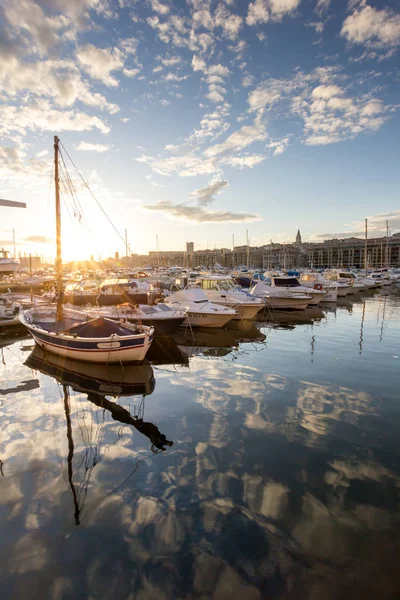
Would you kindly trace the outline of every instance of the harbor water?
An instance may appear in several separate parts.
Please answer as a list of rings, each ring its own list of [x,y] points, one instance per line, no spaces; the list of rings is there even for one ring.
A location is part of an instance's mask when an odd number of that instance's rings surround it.
[[[0,597],[5,599],[76,600],[92,599],[133,600],[245,600],[394,599],[400,595],[400,329],[400,284],[387,291],[347,297],[335,304],[298,312],[267,314],[248,329],[178,333],[173,340],[157,340],[146,365],[125,367],[118,373],[77,371],[73,364],[53,364],[35,350],[31,337],[2,341],[0,373]]]

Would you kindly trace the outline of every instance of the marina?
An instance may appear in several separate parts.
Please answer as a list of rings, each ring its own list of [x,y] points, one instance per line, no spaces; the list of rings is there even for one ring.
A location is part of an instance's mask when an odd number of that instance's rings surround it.
[[[400,0],[145,0],[2,0],[0,30],[0,450],[0,600],[400,600],[400,231],[399,186]]]
[[[385,570],[389,589],[397,589],[399,581],[395,558],[398,554],[400,457],[397,435],[400,427],[399,382],[400,284],[387,289],[362,293],[300,311],[263,311],[249,328],[237,323],[229,328],[181,330],[169,337],[159,337],[141,365],[96,365],[59,357],[40,348],[27,336],[2,341],[0,394],[3,431],[0,444],[1,474],[1,588],[3,597],[45,597],[49,594],[80,600],[101,593],[100,588],[112,589],[114,599],[139,598],[151,588],[151,597],[186,598],[209,597],[278,598],[325,598],[350,597],[359,591],[372,598],[380,588],[372,565]]]

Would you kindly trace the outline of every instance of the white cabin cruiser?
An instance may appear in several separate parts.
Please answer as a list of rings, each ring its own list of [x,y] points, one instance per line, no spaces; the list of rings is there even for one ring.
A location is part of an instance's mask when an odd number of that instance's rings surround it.
[[[278,288],[267,285],[263,282],[259,282],[250,290],[250,294],[265,301],[266,307],[279,310],[304,310],[310,303],[312,299],[309,294],[295,294],[285,288]]]
[[[265,308],[265,302],[243,290],[239,290],[230,276],[204,276],[197,278],[196,283],[204,292],[207,298],[213,303],[235,309],[238,313],[234,320],[250,320],[254,318],[259,311]]]
[[[208,327],[217,328],[222,327],[234,318],[237,318],[238,314],[235,309],[210,302],[204,292],[204,291],[198,288],[188,288],[173,293],[165,298],[165,304],[173,309],[184,309],[186,312],[186,319],[184,325],[199,327]]]
[[[9,257],[9,252],[2,248],[0,251],[0,276],[10,275],[14,273],[17,269],[19,267],[19,263],[13,259]]]
[[[354,280],[350,273],[333,270],[328,270],[323,273],[324,278],[330,281],[334,281],[342,285],[338,286],[338,296],[345,296],[350,294],[354,294],[359,291],[361,291],[359,285],[358,287],[354,285]],[[366,287],[361,286],[363,290]]]
[[[326,295],[327,292],[321,289],[307,288],[309,287],[302,286],[297,278],[293,276],[275,276],[270,278],[271,283],[269,284],[274,288],[285,289],[289,291],[294,294],[305,294],[311,297],[309,304],[315,306],[319,304]]]
[[[337,302],[339,284],[337,282],[329,281],[324,278],[321,273],[309,272],[301,273],[300,280],[301,285],[307,288],[324,291],[327,294],[322,298],[321,302]]]

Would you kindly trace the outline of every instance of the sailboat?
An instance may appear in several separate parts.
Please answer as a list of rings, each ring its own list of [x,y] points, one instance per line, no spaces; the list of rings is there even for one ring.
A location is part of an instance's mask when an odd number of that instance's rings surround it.
[[[103,317],[91,318],[86,314],[70,309],[65,309],[62,305],[63,290],[62,279],[61,226],[61,213],[59,175],[59,138],[55,135],[54,140],[56,232],[57,307],[37,307],[20,313],[19,318],[21,322],[28,330],[37,344],[46,350],[63,357],[95,363],[136,362],[144,359],[153,339],[154,328],[136,324],[120,323]]]

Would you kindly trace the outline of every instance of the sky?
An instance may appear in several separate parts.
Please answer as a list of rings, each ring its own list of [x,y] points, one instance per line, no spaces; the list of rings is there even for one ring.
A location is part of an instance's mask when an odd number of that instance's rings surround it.
[[[61,180],[63,251],[65,259],[107,256],[116,251],[123,255],[126,228],[131,252],[145,253],[158,247],[162,250],[183,250],[187,241],[194,241],[195,249],[221,247],[245,244],[247,229],[251,245],[294,240],[298,227],[306,241],[363,234],[364,218],[368,217],[370,236],[384,235],[388,219],[391,234],[400,231],[399,171],[400,1],[375,0],[42,0],[2,0],[0,10],[0,198],[27,202],[27,209],[0,208],[0,247],[12,248],[12,232],[14,228],[18,252],[54,256],[53,135],[58,135],[84,180],[64,156],[71,181]]]

